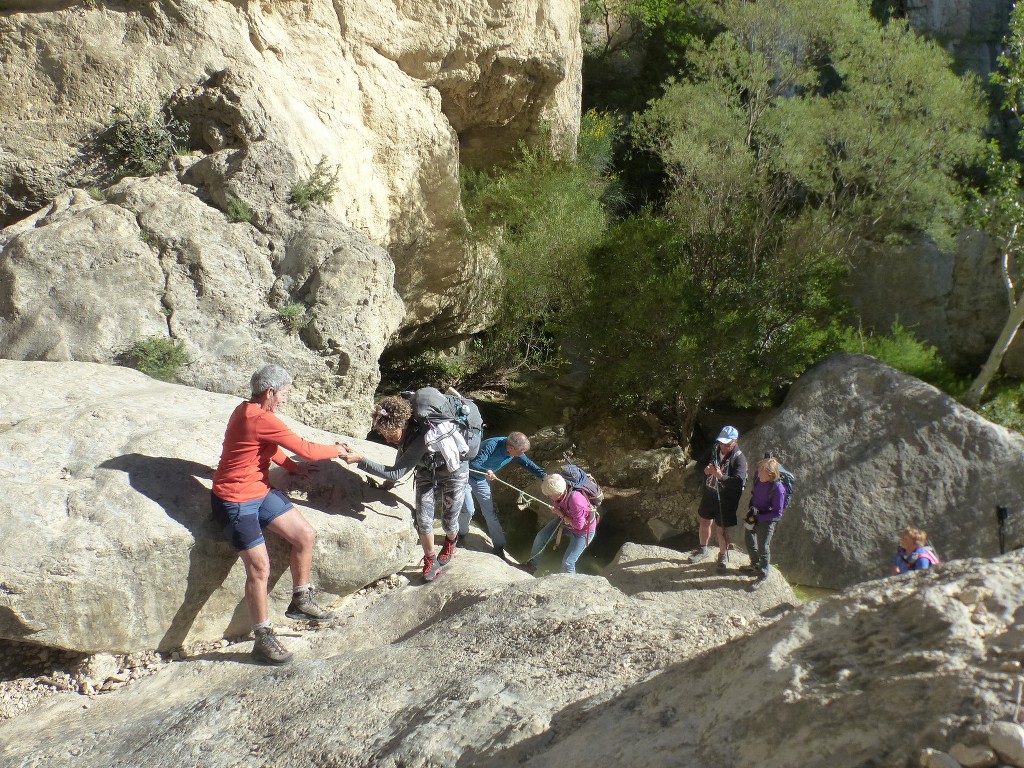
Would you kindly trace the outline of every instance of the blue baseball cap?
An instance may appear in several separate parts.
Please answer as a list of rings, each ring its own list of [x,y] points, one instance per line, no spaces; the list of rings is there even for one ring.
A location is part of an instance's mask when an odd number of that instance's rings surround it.
[[[727,443],[733,441],[738,440],[738,431],[733,426],[725,426],[721,431],[716,440],[721,443]]]

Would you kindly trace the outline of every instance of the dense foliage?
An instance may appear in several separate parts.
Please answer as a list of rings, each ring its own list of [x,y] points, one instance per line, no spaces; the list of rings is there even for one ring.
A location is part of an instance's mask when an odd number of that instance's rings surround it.
[[[685,439],[706,402],[726,399],[737,405],[759,405],[835,344],[834,321],[841,308],[833,288],[864,241],[902,241],[921,232],[947,243],[963,205],[956,171],[978,154],[984,115],[977,87],[950,72],[947,55],[897,22],[882,26],[855,1],[822,5],[808,0],[757,2],[726,0],[710,9],[719,32],[709,42],[691,39],[681,73],[633,124],[633,140],[659,157],[668,180],[662,207],[617,225],[592,260],[595,278],[590,313],[598,390],[616,402],[658,410],[675,421]]]
[[[545,139],[534,146],[521,145],[519,159],[509,167],[488,172],[463,172],[463,196],[472,235],[497,253],[499,273],[494,292],[495,313],[492,326],[474,352],[474,366],[492,373],[551,362],[559,355],[558,343],[569,317],[588,288],[587,254],[601,241],[607,222],[604,201],[612,183],[605,174],[614,132],[614,120],[596,113],[585,114],[577,147],[554,147]]]

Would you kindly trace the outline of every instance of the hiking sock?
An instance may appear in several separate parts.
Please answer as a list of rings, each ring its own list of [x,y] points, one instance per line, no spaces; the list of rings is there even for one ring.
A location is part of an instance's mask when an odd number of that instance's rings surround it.
[[[306,585],[293,586],[293,595],[299,594],[303,592],[307,591],[311,588],[312,584],[304,584]]]

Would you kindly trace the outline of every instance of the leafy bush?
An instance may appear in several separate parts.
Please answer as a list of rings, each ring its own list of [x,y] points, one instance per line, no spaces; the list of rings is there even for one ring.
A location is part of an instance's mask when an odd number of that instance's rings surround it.
[[[254,216],[254,210],[244,201],[234,197],[230,197],[227,202],[227,206],[226,215],[231,222],[251,222]]]
[[[830,320],[836,308],[832,287],[842,266],[820,252],[781,251],[760,263],[754,262],[739,229],[713,236],[648,213],[627,219],[611,229],[590,260],[595,283],[579,320],[580,333],[588,338],[595,363],[591,386],[596,394],[626,411],[652,410],[677,428],[681,440],[688,440],[702,407],[708,402],[727,402],[743,407],[765,405],[829,347],[833,333]]]
[[[991,388],[989,399],[978,408],[978,412],[985,418],[1006,428],[1019,432],[1024,434],[1024,383],[1017,381],[996,381]]]
[[[277,308],[278,314],[282,322],[290,333],[296,333],[307,326],[309,322],[306,306],[299,302],[289,302]]]
[[[120,105],[114,109],[112,123],[100,137],[99,143],[107,156],[107,162],[116,177],[133,176],[148,176],[158,172],[170,157],[176,153],[179,146],[187,141],[189,129],[187,124],[161,112],[155,112],[147,105],[138,105],[132,111]]]
[[[545,131],[536,146],[519,145],[520,157],[507,168],[477,173],[465,171],[462,179],[464,204],[471,235],[496,251],[500,271],[487,298],[495,308],[493,326],[486,332],[476,355],[481,368],[494,372],[554,362],[559,356],[559,341],[570,314],[586,292],[589,281],[587,254],[601,240],[607,221],[601,199],[611,183],[604,170],[610,156],[613,123],[594,114],[585,115],[578,156],[572,147],[552,148],[550,135]]]
[[[848,327],[844,330],[840,346],[845,351],[872,355],[889,366],[927,382],[954,396],[962,393],[964,384],[943,360],[935,347],[917,339],[912,331],[896,320],[888,335],[866,334],[859,328]]]
[[[153,336],[135,342],[127,354],[127,361],[130,366],[154,378],[164,381],[174,381],[181,369],[191,363],[188,354],[182,342],[165,337]]]
[[[105,191],[98,187],[94,186],[89,186],[85,191],[93,200],[104,202],[107,200],[107,195]]]
[[[410,357],[386,357],[381,360],[381,381],[379,389],[383,392],[396,392],[409,389],[414,389],[428,384],[444,390],[450,387],[461,389],[466,381],[475,373],[472,356],[450,355],[435,351],[422,351]]]
[[[330,203],[337,190],[337,184],[340,173],[340,167],[333,167],[328,164],[326,155],[318,162],[309,178],[298,182],[292,187],[288,200],[302,210],[306,210],[313,205]]]

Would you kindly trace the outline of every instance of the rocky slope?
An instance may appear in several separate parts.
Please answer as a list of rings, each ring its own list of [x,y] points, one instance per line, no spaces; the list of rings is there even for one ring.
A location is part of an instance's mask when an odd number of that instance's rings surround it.
[[[592,765],[603,760],[631,766],[906,766],[923,750],[985,745],[992,722],[1012,717],[1020,666],[1023,559],[1019,554],[996,559],[961,561],[927,573],[871,582],[827,600],[797,608],[787,586],[777,578],[753,595],[742,588],[746,580],[656,548],[630,547],[602,577],[559,575],[533,579],[488,555],[463,551],[443,578],[427,586],[391,580],[390,588],[364,592],[341,604],[338,620],[326,629],[282,638],[299,656],[289,667],[272,670],[249,663],[247,643],[203,650],[107,694],[56,694],[0,725],[0,762],[12,768],[87,765],[94,767],[203,765],[209,768],[328,766]]]

